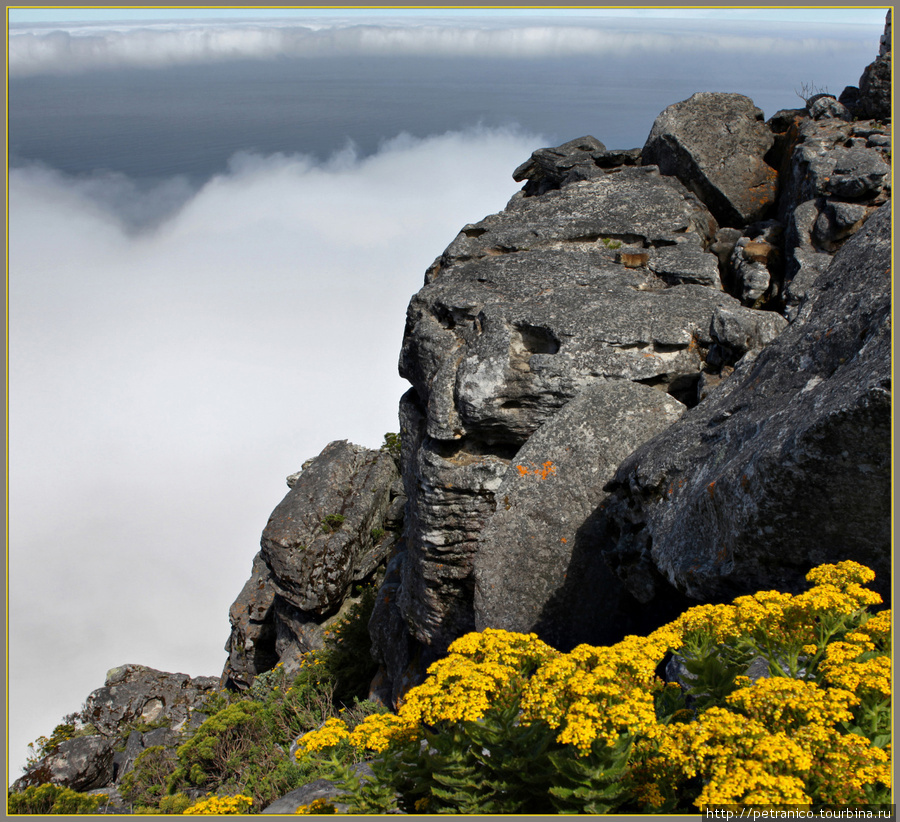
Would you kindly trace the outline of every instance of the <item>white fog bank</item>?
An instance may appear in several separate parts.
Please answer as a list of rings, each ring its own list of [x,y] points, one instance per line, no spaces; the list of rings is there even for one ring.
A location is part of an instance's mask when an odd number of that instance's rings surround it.
[[[218,675],[224,663],[229,607],[246,579],[268,515],[288,490],[283,479],[335,438],[378,447],[385,432],[397,430],[397,402],[408,386],[396,373],[407,301],[423,282],[424,271],[464,225],[501,209],[518,187],[510,172],[543,142],[539,135],[480,130],[416,140],[400,137],[362,161],[346,150],[322,165],[304,157],[236,156],[229,170],[193,193],[175,180],[145,195],[123,178],[74,179],[42,168],[12,169],[10,177],[9,370],[10,779],[25,762],[27,742],[51,731],[64,714],[77,710],[111,667],[131,662],[196,675]]]

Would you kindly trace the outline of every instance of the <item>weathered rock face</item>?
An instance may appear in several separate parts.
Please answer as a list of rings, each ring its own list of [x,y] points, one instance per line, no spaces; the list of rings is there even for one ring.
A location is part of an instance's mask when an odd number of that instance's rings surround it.
[[[730,380],[673,426],[635,451],[617,470],[605,508],[605,552],[632,594],[650,601],[659,585],[657,570],[674,588],[697,600],[726,598],[758,589],[800,590],[804,573],[817,564],[851,558],[873,568],[881,594],[888,598],[890,581],[890,204],[883,206],[837,254],[829,268],[810,287],[797,319],[758,355],[743,358]]]
[[[870,215],[890,198],[890,127],[879,126],[873,121],[846,122],[829,118],[817,120],[806,118],[796,124],[797,135],[791,155],[790,173],[784,178],[778,216],[785,229],[785,301],[787,317],[793,318],[811,282],[830,264],[832,256],[842,243],[860,229]]]
[[[224,680],[240,687],[249,687],[255,676],[275,666],[279,660],[276,645],[277,630],[275,616],[276,583],[274,577],[259,552],[253,559],[251,575],[229,610],[231,630],[225,649],[229,654]]]
[[[370,624],[375,650],[391,681],[414,684],[411,668],[424,665],[463,632],[490,625],[540,631],[559,645],[608,639],[633,622],[636,601],[608,570],[587,559],[594,509],[616,465],[628,453],[697,402],[702,379],[717,374],[735,352],[729,345],[753,347],[778,328],[747,319],[760,315],[721,290],[718,255],[709,250],[719,228],[707,208],[674,177],[661,176],[655,167],[615,166],[605,171],[594,161],[589,179],[550,174],[548,158],[580,157],[591,148],[585,139],[535,156],[524,167],[533,181],[554,182],[540,194],[517,194],[504,211],[465,228],[426,274],[426,285],[410,302],[399,371],[414,385],[401,401],[402,459],[407,506],[403,547]],[[742,320],[746,332],[738,343],[712,337],[713,321],[721,309]],[[595,596],[578,594],[577,583],[591,577]],[[718,367],[710,369],[704,359],[718,345]],[[396,637],[404,625],[413,644]]]
[[[882,120],[889,120],[891,115],[891,10],[887,11],[885,30],[881,40],[881,46],[878,58],[864,70],[859,82],[859,94],[857,106],[858,117]]]
[[[642,153],[643,164],[657,164],[663,174],[676,176],[702,200],[721,224],[728,226],[744,225],[764,218],[775,202],[777,183],[777,172],[765,163],[765,156],[774,143],[772,132],[765,125],[762,112],[744,95],[707,92],[700,92],[685,101],[670,106],[656,119]]]
[[[427,285],[411,302],[400,363],[401,374],[410,380],[426,410],[427,436],[440,441],[454,441],[470,434],[516,449],[543,422],[588,383],[597,378],[623,378],[666,386],[676,392],[696,378],[701,364],[697,346],[707,341],[709,318],[716,305],[734,302],[720,291],[691,284],[673,286],[652,272],[659,259],[662,270],[676,268],[680,253],[683,268],[717,265],[715,255],[705,254],[709,261],[694,265],[716,228],[708,212],[676,181],[657,175],[654,169],[623,169],[591,182],[577,182],[539,197],[514,197],[505,211],[465,228],[426,275]],[[630,268],[631,256],[643,258]]]
[[[621,634],[622,587],[617,579],[588,560],[596,537],[592,514],[605,495],[603,488],[622,459],[652,435],[668,427],[686,408],[671,396],[638,383],[620,379],[593,383],[577,395],[530,438],[509,464],[495,493],[496,510],[488,517],[474,559],[475,629],[491,627],[523,632],[537,631],[545,640],[563,649],[585,641],[598,642]]]
[[[113,780],[113,749],[110,739],[101,735],[92,735],[74,738],[60,743],[57,751],[44,759],[13,785],[15,791],[23,790],[29,786],[49,783],[81,792],[104,786]]]
[[[393,459],[387,454],[339,441],[330,444],[306,469],[270,517],[261,539],[261,557],[277,580],[282,598],[301,611],[323,614],[338,608],[352,582],[366,577],[382,559],[371,535],[373,529],[380,526],[388,507],[390,487],[397,474]]]
[[[389,555],[394,539],[384,528],[386,518],[399,516],[390,506],[397,497],[398,469],[388,452],[370,450],[343,440],[328,444],[320,455],[306,463],[304,469],[288,478],[290,491],[272,513],[262,536],[260,553],[254,558],[251,576],[230,609],[231,633],[225,648],[230,654],[223,673],[223,682],[230,687],[247,688],[255,677],[281,661],[290,669],[296,666],[304,653],[322,647],[324,626],[340,612],[354,583],[366,579]]]
[[[392,561],[370,624],[374,650],[383,667],[377,689],[395,700],[459,634],[489,626],[536,632],[560,648],[580,642],[606,642],[660,623],[690,603],[767,586],[795,590],[812,564],[850,557],[872,565],[885,583],[888,516],[889,303],[883,205],[890,197],[889,126],[852,119],[851,106],[824,94],[811,99],[806,109],[778,112],[767,125],[752,101],[737,94],[698,94],[660,114],[636,167],[636,152],[610,152],[592,136],[535,152],[514,174],[527,184],[502,212],[466,227],[431,267],[408,312],[399,372],[414,386],[401,400],[402,470],[407,502],[404,539]]]
[[[176,730],[186,726],[194,712],[201,711],[204,701],[219,685],[218,679],[213,677],[191,677],[185,674],[164,672],[143,666],[129,664],[110,670],[107,675],[105,685],[91,693],[85,703],[85,718],[104,736],[115,736],[121,725],[129,723],[154,723],[164,721]]]
[[[206,700],[220,685],[217,677],[191,677],[182,673],[169,673],[138,665],[125,665],[109,670],[104,686],[89,694],[81,712],[66,718],[73,723],[77,735],[59,744],[56,750],[27,768],[25,775],[12,786],[17,792],[29,786],[50,782],[84,792],[105,788],[118,782],[132,767],[137,756],[147,747],[160,745],[173,750],[184,741],[185,735],[208,717],[203,711]],[[159,726],[141,733],[134,726]]]

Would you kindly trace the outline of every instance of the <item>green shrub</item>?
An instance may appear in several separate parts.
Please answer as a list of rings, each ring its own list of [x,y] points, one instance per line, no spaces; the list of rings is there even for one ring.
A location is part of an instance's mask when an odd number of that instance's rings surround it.
[[[133,812],[136,814],[183,814],[185,810],[193,804],[194,800],[182,793],[175,793],[177,794],[163,796],[159,801],[158,806],[136,806]]]
[[[380,451],[387,453],[399,464],[401,456],[401,435],[398,433],[385,433],[383,443],[380,447]]]
[[[190,739],[177,749],[178,765],[169,784],[174,785],[185,784],[211,791],[233,786],[232,781],[246,766],[251,757],[259,757],[261,745],[266,737],[265,730],[257,715],[263,705],[252,701],[242,701],[228,706],[209,718],[198,728]]]
[[[8,793],[8,814],[94,814],[105,797],[100,795],[90,795],[79,793],[67,788],[46,783],[41,785],[32,786],[19,793]]]
[[[134,762],[132,769],[122,777],[119,788],[123,798],[134,805],[156,807],[165,796],[167,785],[177,766],[177,760],[174,750],[162,746],[152,746],[141,752]]]
[[[177,766],[166,784],[168,792],[194,787],[210,793],[225,795],[243,794],[253,797],[255,807],[263,807],[297,787],[327,774],[327,762],[310,760],[301,763],[287,754],[291,745],[299,736],[317,727],[340,710],[334,701],[334,686],[326,671],[326,665],[310,654],[310,660],[293,676],[286,673],[281,665],[257,677],[248,693],[228,695],[229,704],[208,718],[177,751]],[[351,717],[368,712],[368,706],[350,708],[346,713]],[[349,761],[357,761],[362,757],[352,750]]]
[[[340,514],[327,514],[322,521],[322,530],[326,533],[332,533],[338,530],[342,526],[346,519],[346,517]]]
[[[363,700],[368,694],[369,687],[378,667],[371,654],[371,639],[368,629],[368,623],[374,607],[377,593],[375,587],[371,585],[363,588],[359,600],[348,609],[347,614],[326,633],[324,650],[317,653],[316,657],[324,669],[321,676],[334,684],[334,701],[346,705],[352,705],[355,700]]]

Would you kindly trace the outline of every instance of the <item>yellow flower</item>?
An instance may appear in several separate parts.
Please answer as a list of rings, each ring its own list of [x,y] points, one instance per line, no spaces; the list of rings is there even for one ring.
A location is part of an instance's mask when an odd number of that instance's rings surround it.
[[[356,748],[365,748],[377,752],[385,751],[391,742],[414,738],[418,727],[418,722],[404,714],[403,707],[397,714],[376,714],[366,717],[350,734],[350,741]]]
[[[334,814],[338,812],[335,805],[325,798],[320,798],[313,800],[310,804],[299,806],[294,814],[305,815],[315,815]]]
[[[858,697],[848,691],[836,688],[822,689],[814,683],[784,677],[762,678],[752,685],[735,691],[727,697],[728,703],[739,708],[768,728],[796,728],[806,725],[831,725],[852,719],[851,707],[859,702]]]
[[[183,814],[192,814],[215,815],[229,814],[238,815],[247,813],[254,803],[251,797],[243,795],[226,797],[209,796],[184,810]]]
[[[348,739],[350,735],[345,723],[337,717],[331,717],[318,729],[307,733],[298,740],[298,746],[295,756],[299,761],[311,753],[335,746]]]
[[[806,580],[818,585],[828,584],[841,587],[854,583],[865,583],[873,581],[876,575],[867,567],[850,560],[832,564],[823,564],[811,570],[806,576]]]

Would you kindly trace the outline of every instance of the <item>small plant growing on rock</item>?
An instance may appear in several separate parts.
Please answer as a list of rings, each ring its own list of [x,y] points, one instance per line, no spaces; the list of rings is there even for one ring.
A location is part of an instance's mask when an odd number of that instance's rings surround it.
[[[346,519],[342,514],[327,514],[322,521],[322,530],[326,533],[332,533],[338,530],[342,526]]]
[[[388,453],[398,464],[401,457],[401,435],[398,433],[385,433],[383,443],[380,447],[380,451]]]

